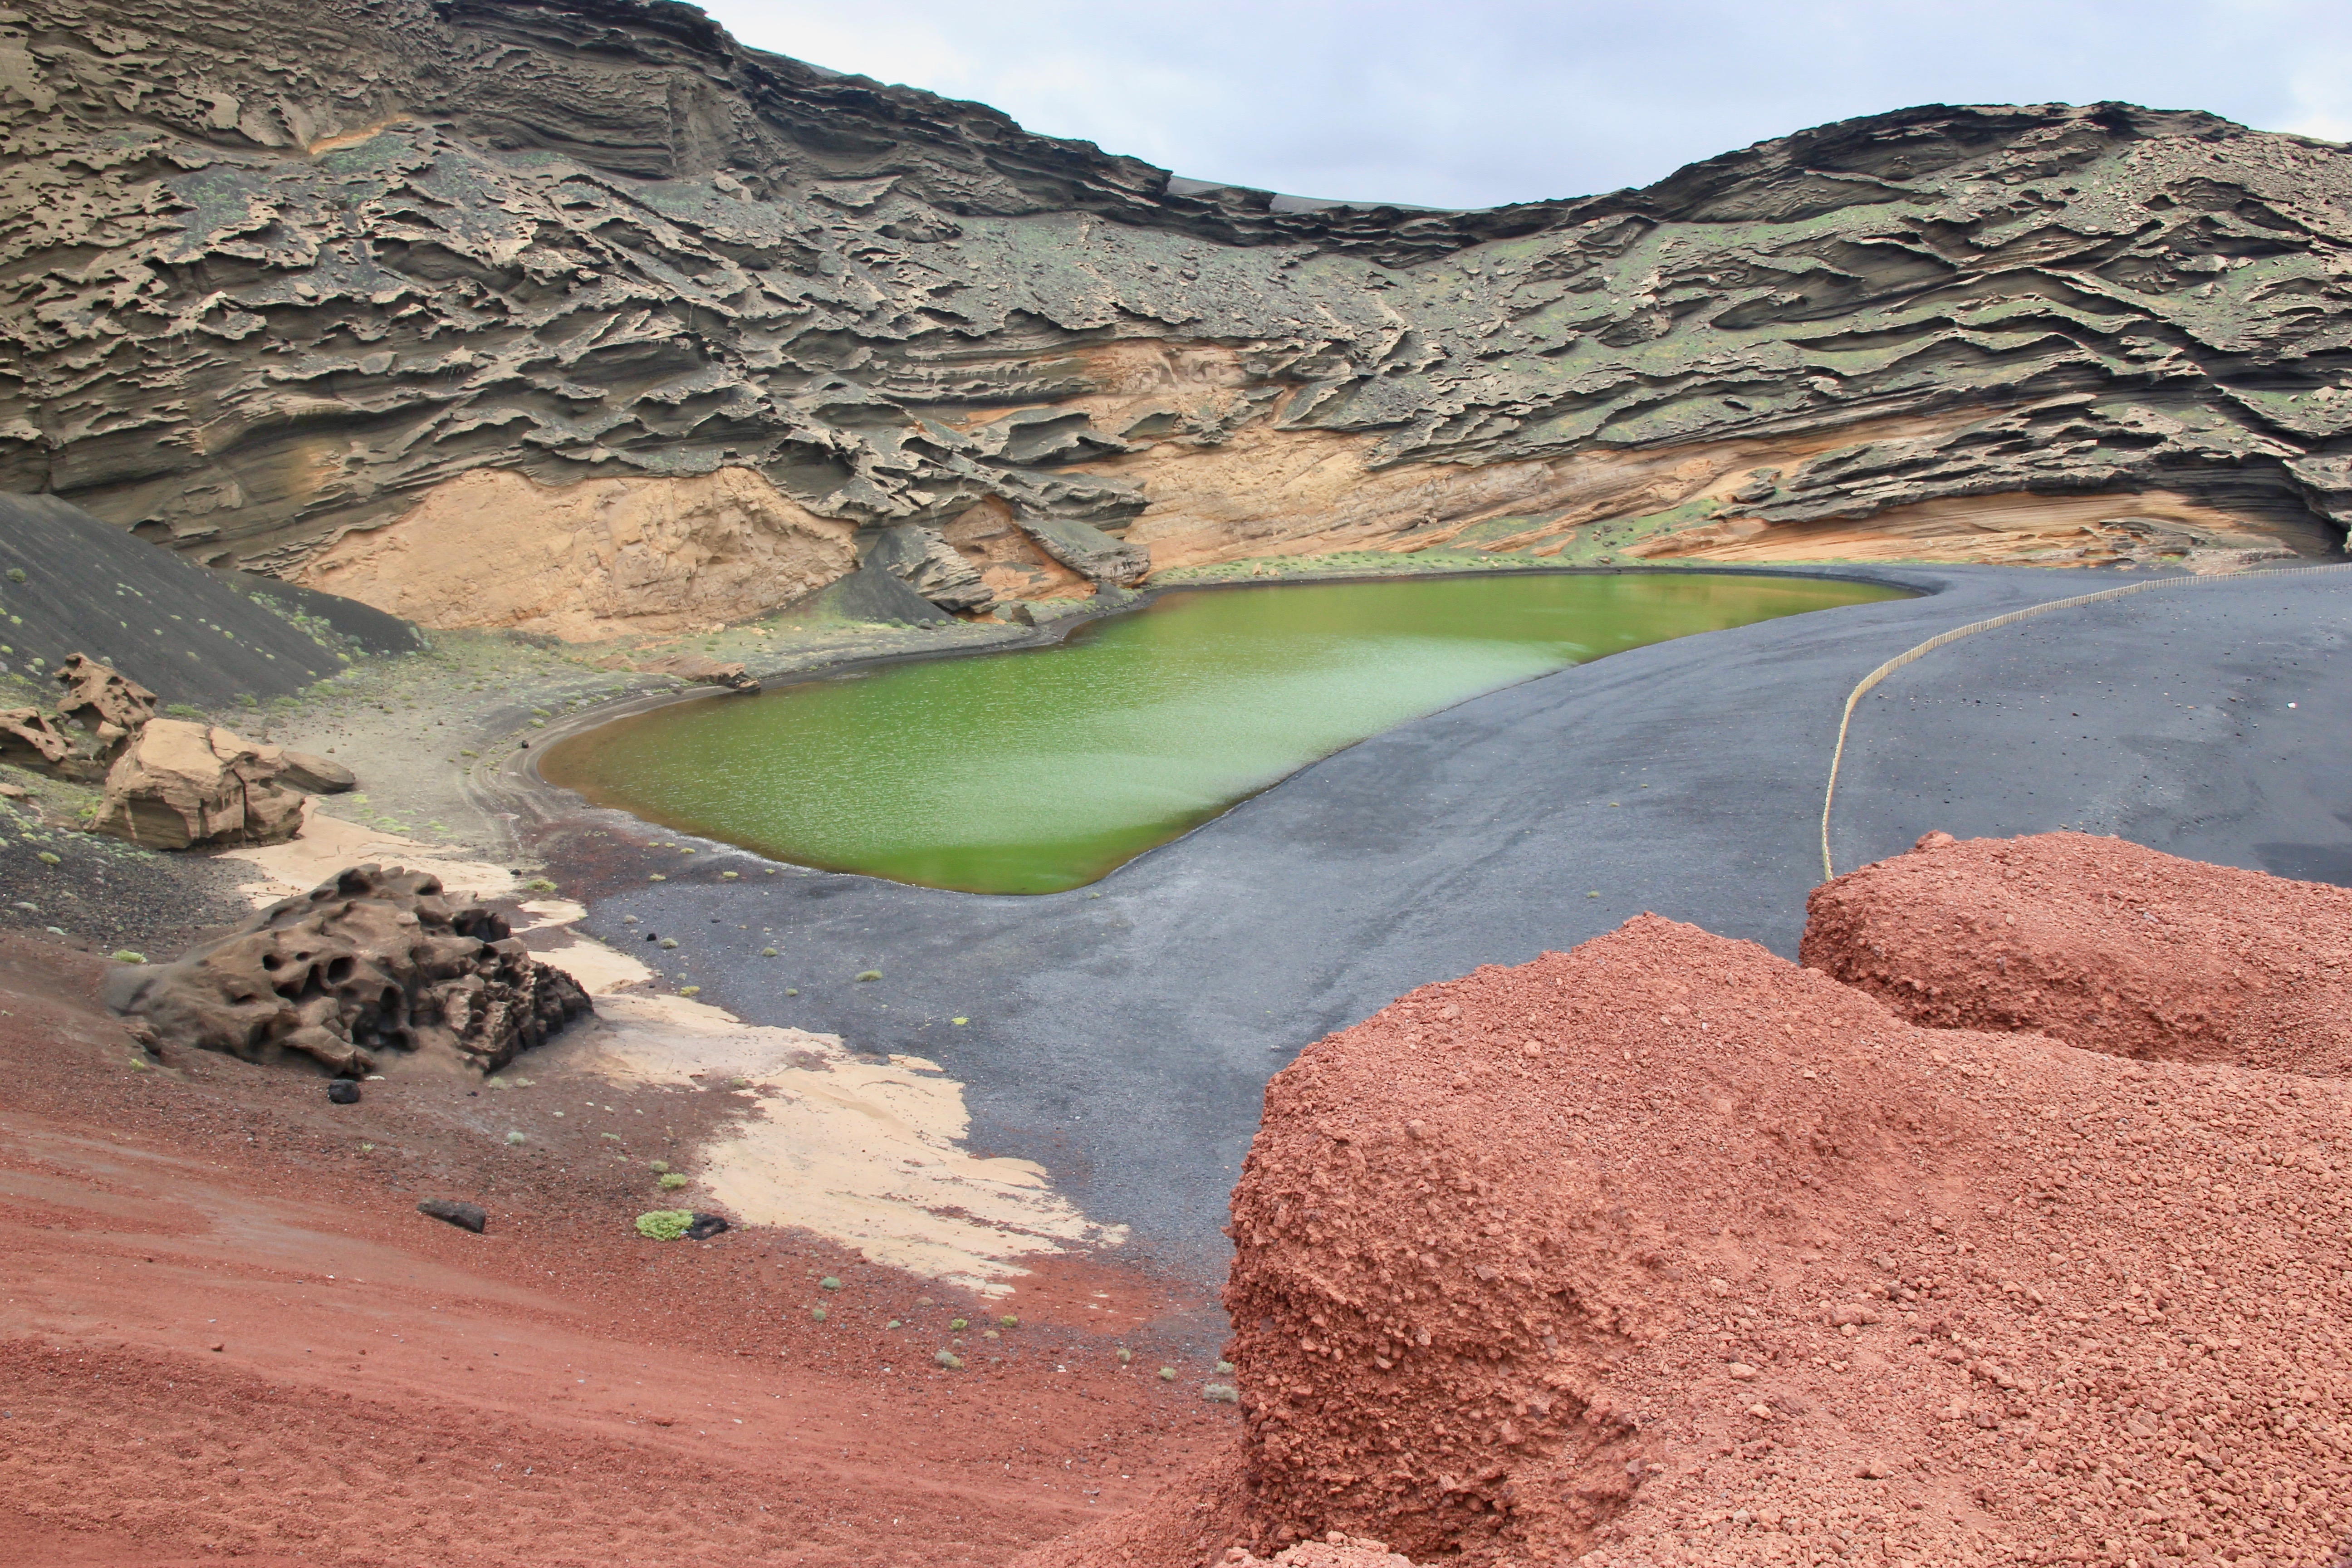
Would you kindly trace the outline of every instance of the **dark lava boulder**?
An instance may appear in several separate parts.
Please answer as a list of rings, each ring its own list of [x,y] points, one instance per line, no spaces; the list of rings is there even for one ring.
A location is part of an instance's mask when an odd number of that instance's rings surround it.
[[[119,966],[107,976],[106,999],[114,1009],[146,1022],[161,1040],[268,1062],[299,1052],[338,1072],[373,1070],[384,1050],[425,1053],[487,1074],[546,1039],[593,1005],[572,977],[530,956],[501,917],[476,900],[453,897],[430,875],[368,865],[351,868],[303,896],[279,901],[226,934],[161,967]]]

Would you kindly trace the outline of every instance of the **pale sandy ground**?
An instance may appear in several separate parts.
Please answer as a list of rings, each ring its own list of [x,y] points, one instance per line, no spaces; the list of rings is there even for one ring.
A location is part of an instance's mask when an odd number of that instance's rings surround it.
[[[755,1113],[698,1153],[699,1182],[740,1222],[799,1227],[856,1248],[870,1260],[995,1294],[1006,1290],[1025,1259],[1123,1242],[1125,1227],[1096,1226],[1049,1185],[1044,1167],[1024,1160],[977,1157],[962,1146],[970,1123],[962,1085],[920,1057],[862,1055],[835,1036],[752,1025],[693,998],[648,991],[651,971],[630,956],[570,929],[586,911],[573,900],[543,897],[520,903],[531,922],[516,926],[540,957],[568,971],[596,998],[596,1015],[530,1057],[526,1069],[536,1078],[579,1072],[625,1084],[743,1079],[758,1090]],[[432,872],[455,892],[510,900],[520,889],[511,869],[312,811],[302,835],[284,844],[229,850],[224,858],[253,868],[246,892],[257,907],[306,891],[350,866],[373,862]]]

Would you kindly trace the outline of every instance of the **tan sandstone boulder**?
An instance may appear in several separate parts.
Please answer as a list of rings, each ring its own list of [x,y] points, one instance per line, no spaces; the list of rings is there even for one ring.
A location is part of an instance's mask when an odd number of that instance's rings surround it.
[[[178,849],[215,844],[278,842],[298,835],[303,819],[303,797],[277,783],[285,764],[232,731],[202,723],[160,719],[150,721],[107,773],[104,797],[93,829],[152,848]]]

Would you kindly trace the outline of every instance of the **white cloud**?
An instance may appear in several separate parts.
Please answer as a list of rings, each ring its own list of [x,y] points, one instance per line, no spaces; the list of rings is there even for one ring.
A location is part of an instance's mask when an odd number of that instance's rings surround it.
[[[831,67],[992,104],[1039,132],[1081,138],[1190,174],[1309,195],[1462,205],[1572,195],[1656,180],[1684,163],[1825,121],[1918,103],[2131,100],[2159,108],[2203,109],[2257,126],[2340,138],[2352,132],[2352,6],[2293,0],[1658,0],[1639,7],[1591,0],[1194,0],[1184,7],[1084,5],[1066,0],[713,0],[709,9],[746,42]]]

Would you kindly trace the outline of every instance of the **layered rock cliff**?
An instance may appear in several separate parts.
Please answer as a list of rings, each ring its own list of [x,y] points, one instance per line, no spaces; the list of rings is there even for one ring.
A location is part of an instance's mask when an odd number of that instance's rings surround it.
[[[2352,509],[2352,158],[2335,145],[2129,106],[1916,109],[1818,129],[1696,164],[1645,190],[1460,214],[1319,204],[1185,180],[1087,144],[1029,135],[1000,113],[742,48],[690,6],[647,0],[47,0],[37,12],[1,11],[0,489],[51,491],[189,555],[333,588],[430,623],[527,626],[577,637],[699,625],[759,613],[880,553],[960,606],[1254,554],[1361,549],[1506,549],[1572,561],[1885,556],[2075,562],[2262,549],[2337,554]]]

